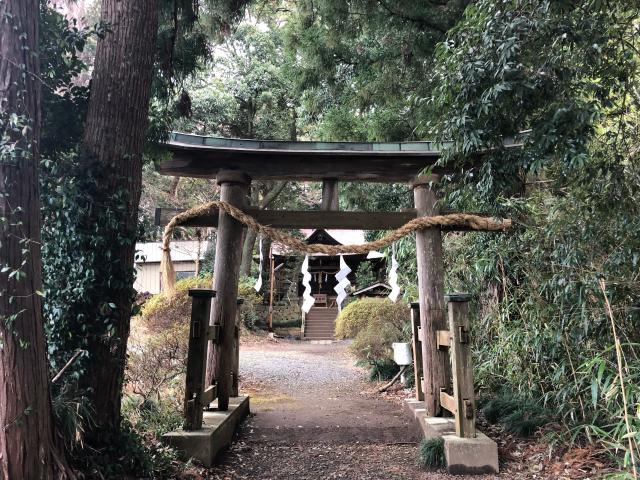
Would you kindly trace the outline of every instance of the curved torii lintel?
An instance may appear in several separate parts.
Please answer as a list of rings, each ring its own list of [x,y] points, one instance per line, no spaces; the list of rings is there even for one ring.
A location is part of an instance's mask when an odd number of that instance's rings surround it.
[[[433,142],[399,142],[387,143],[276,141],[233,139],[201,136],[173,132],[165,145],[173,157],[160,163],[160,173],[167,175],[210,178],[215,178],[220,170],[240,170],[256,180],[280,180],[319,181],[325,179],[344,181],[400,182],[409,182],[426,168],[433,167],[433,173],[446,173],[445,169],[436,165],[441,154]]]

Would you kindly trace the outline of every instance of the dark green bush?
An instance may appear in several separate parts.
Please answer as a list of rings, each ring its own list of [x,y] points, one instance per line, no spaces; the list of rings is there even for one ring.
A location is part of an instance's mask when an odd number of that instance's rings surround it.
[[[497,423],[501,419],[512,413],[520,407],[521,403],[515,396],[507,394],[501,393],[494,397],[489,399],[481,403],[481,409],[486,419],[491,423]]]
[[[369,367],[369,380],[373,382],[378,381],[389,380],[397,374],[400,368],[396,363],[391,360],[384,359],[381,361],[368,360],[370,361],[361,363]]]
[[[417,462],[420,467],[431,470],[440,468],[446,465],[445,464],[444,441],[442,437],[435,437],[437,438],[423,439],[421,443]]]
[[[550,421],[552,416],[547,412],[535,401],[515,395],[511,392],[503,391],[494,397],[480,403],[480,408],[486,419],[491,423],[500,423],[506,431],[517,434],[522,437],[527,437],[533,434],[536,430]]]

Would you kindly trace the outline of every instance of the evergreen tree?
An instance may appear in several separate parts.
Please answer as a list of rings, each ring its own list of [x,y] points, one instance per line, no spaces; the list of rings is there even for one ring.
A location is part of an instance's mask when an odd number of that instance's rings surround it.
[[[287,28],[287,44],[292,60],[298,87],[304,103],[307,122],[313,125],[309,130],[312,136],[326,140],[349,140],[392,141],[418,139],[417,129],[423,120],[414,113],[414,101],[430,92],[429,74],[433,67],[431,60],[434,48],[461,16],[468,1],[463,0],[414,2],[409,0],[390,2],[386,0],[359,0],[347,3],[337,0],[305,1],[296,2],[296,10],[289,20]]]
[[[65,478],[71,473],[55,441],[42,313],[42,288],[39,185],[38,178],[39,148],[41,120],[41,82],[38,53],[39,30],[37,1],[9,0],[0,3],[0,406],[0,477],[7,479],[42,479]]]

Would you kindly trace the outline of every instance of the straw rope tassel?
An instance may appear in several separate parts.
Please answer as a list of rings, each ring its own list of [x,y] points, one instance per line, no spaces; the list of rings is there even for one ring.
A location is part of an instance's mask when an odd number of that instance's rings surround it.
[[[174,291],[175,281],[175,272],[171,261],[170,248],[171,238],[175,227],[193,218],[208,214],[212,214],[217,210],[221,210],[258,233],[269,238],[274,242],[283,245],[301,253],[308,254],[320,253],[328,255],[353,254],[365,254],[373,250],[379,250],[418,230],[431,227],[464,226],[475,230],[492,231],[501,231],[511,227],[512,223],[510,219],[494,219],[470,214],[456,213],[426,217],[418,217],[377,240],[359,245],[336,245],[306,244],[304,241],[270,227],[260,224],[252,217],[236,207],[226,202],[220,201],[212,201],[187,210],[173,217],[166,226],[163,235],[161,270],[164,288],[170,292]]]
[[[176,279],[174,266],[171,257],[170,244],[171,238],[175,225],[170,228],[170,224],[167,224],[163,233],[163,242],[161,260],[160,268],[162,285],[162,289],[167,293],[173,293],[175,290]]]

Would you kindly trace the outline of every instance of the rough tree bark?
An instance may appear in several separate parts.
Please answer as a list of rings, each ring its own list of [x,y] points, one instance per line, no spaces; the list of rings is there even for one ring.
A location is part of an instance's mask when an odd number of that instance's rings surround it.
[[[130,238],[134,239],[141,188],[142,158],[145,137],[158,23],[158,0],[102,0],[101,20],[110,25],[111,31],[98,41],[92,80],[91,95],[83,141],[83,153],[88,161],[97,161],[110,172],[105,186],[107,195],[123,191],[128,193],[127,213],[120,219],[122,232]],[[131,314],[131,291],[123,287],[121,295],[109,300],[116,304],[114,326],[112,334],[90,339],[88,347],[90,358],[81,382],[82,386],[90,388],[97,428],[119,429],[121,414],[121,395]],[[135,245],[133,241],[129,245],[117,246],[111,253],[113,259],[125,273],[133,264]]]
[[[54,440],[54,425],[51,408],[48,366],[43,328],[41,297],[37,293],[42,287],[40,240],[40,208],[38,176],[40,121],[40,97],[39,60],[36,54],[38,42],[38,0],[0,0],[0,137],[6,145],[0,145],[0,479],[46,479],[67,477],[69,471],[62,454],[57,450]],[[11,115],[18,115],[12,120],[27,126],[11,132],[9,125]]]
[[[177,176],[176,176],[172,178],[172,179],[169,190],[169,195],[171,199],[174,203],[178,201],[178,194],[180,182],[181,177]]]
[[[257,236],[256,232],[250,229],[247,229],[243,245],[242,258],[240,269],[240,276],[249,276],[251,273],[251,267],[253,256],[253,252]],[[266,209],[271,202],[275,200],[282,191],[286,185],[286,181],[277,181],[264,196],[262,200],[258,205],[260,209]],[[255,186],[253,188],[257,189],[259,187]]]

